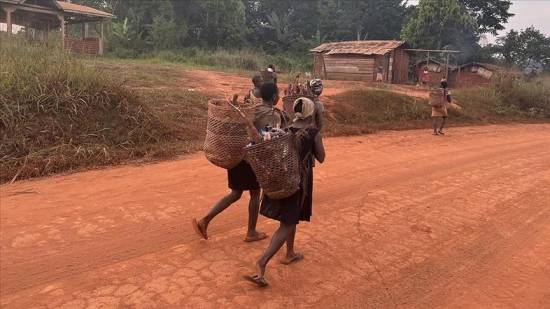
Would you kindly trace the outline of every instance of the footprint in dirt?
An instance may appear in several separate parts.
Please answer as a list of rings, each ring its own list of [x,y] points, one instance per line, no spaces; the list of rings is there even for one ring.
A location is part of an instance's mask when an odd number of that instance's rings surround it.
[[[416,232],[432,233],[431,227],[427,225],[423,224],[415,224],[410,226],[411,230],[411,231]]]

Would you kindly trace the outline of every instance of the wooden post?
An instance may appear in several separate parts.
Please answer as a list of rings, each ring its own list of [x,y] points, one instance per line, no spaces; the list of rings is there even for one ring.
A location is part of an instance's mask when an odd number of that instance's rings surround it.
[[[60,22],[61,26],[60,25],[61,33],[61,44],[62,48],[65,48],[65,35],[66,29],[65,20],[63,15],[58,15],[58,18]]]
[[[4,12],[5,10],[6,15],[6,19],[7,29],[6,29],[8,34],[12,34],[12,14],[15,10],[14,8],[8,7],[3,7]]]
[[[457,85],[460,86],[461,84],[461,70],[462,70],[461,66],[458,65],[458,60],[457,63],[458,70],[457,81]]]
[[[449,53],[447,53],[446,60],[445,71],[446,69],[445,75],[445,79],[449,80],[448,79],[448,71],[449,57]]]
[[[100,30],[99,47],[98,54],[101,55],[103,55],[104,51],[104,32],[103,21],[100,21]]]
[[[430,53],[428,50],[427,55],[427,61],[426,66],[430,65],[429,64],[430,57]]]
[[[84,23],[82,24],[81,33],[81,39],[85,39],[87,35],[86,23]]]

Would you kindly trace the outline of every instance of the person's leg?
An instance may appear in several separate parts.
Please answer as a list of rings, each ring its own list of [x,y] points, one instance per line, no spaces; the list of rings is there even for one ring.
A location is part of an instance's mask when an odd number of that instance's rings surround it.
[[[434,135],[438,135],[438,118],[440,117],[432,117],[432,121],[433,133]]]
[[[241,198],[243,191],[237,190],[232,189],[231,192],[216,203],[213,208],[209,211],[207,215],[197,222],[203,227],[205,232],[206,232],[208,225],[212,219]]]
[[[258,261],[256,263],[258,274],[259,277],[263,278],[265,274],[265,270],[266,266],[271,259],[278,251],[284,244],[289,238],[289,237],[296,229],[296,224],[285,224],[281,222],[280,226],[277,230],[273,235],[270,244]]]
[[[444,134],[443,131],[444,126],[446,122],[447,117],[442,117],[442,119],[439,127],[439,131],[437,131],[441,134]]]
[[[294,250],[294,243],[296,232],[296,226],[294,226],[294,227],[287,239],[286,243],[287,251],[285,257],[280,262],[287,265],[301,260],[304,258],[303,254]]]
[[[268,236],[264,233],[261,233],[256,230],[256,227],[258,218],[260,203],[260,198],[261,190],[260,189],[256,190],[250,190],[249,214],[248,223],[248,228],[247,235],[245,240],[250,241],[265,239]]]

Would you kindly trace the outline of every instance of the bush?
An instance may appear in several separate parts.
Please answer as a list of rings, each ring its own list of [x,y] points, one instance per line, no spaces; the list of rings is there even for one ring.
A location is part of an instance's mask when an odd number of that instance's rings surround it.
[[[493,86],[500,95],[502,102],[509,106],[515,106],[521,111],[532,117],[550,117],[550,88],[543,79],[537,79],[531,82],[505,77],[499,77],[494,80]]]
[[[463,89],[454,92],[454,95],[458,101],[465,109],[456,116],[467,118],[476,119],[494,120],[499,117],[518,118],[550,118],[550,89],[548,81],[544,79],[539,79],[531,82],[515,79],[509,77],[499,76],[493,80],[491,84],[487,87],[482,87]]]
[[[210,50],[195,48],[187,48],[173,51],[166,50],[149,53],[139,56],[140,58],[157,62],[179,63],[194,66],[212,67],[224,70],[233,70],[256,71],[262,70],[269,64],[274,64],[278,70],[291,73],[298,72],[310,71],[312,67],[312,57],[309,55],[296,56],[291,54],[283,53],[275,55],[267,55],[261,51],[247,50]],[[118,57],[125,58],[133,56],[124,50],[114,49],[112,55]]]
[[[0,183],[14,179],[40,176],[81,167],[97,166],[116,163],[129,159],[147,158],[171,155],[162,145],[175,138],[171,132],[147,106],[140,103],[137,97],[120,85],[115,84],[101,72],[91,67],[83,65],[79,60],[59,49],[32,44],[23,40],[0,36],[0,65],[2,76],[0,80],[0,134],[2,141],[0,148]]]

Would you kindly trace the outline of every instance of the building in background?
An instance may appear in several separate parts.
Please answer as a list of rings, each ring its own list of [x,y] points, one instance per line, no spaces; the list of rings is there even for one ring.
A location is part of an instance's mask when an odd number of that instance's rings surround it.
[[[389,83],[407,83],[409,80],[409,61],[410,55],[407,49],[407,45],[404,41],[386,40],[368,40],[366,41],[352,41],[329,43],[323,44],[311,50],[314,54],[314,72],[315,76],[325,79],[354,80],[367,81],[375,81],[377,73],[381,72],[383,77],[383,81]]]
[[[112,14],[89,7],[72,3],[68,1],[42,0],[0,0],[0,22],[5,24],[6,32],[13,33],[15,24],[29,34],[36,38],[47,40],[51,32],[59,32],[61,42],[60,43],[63,47],[77,53],[98,54],[102,54],[104,49],[104,44],[103,23],[105,19],[114,17]],[[80,29],[80,36],[69,36],[67,27],[76,27]],[[91,36],[90,25],[97,26],[96,34]]]

